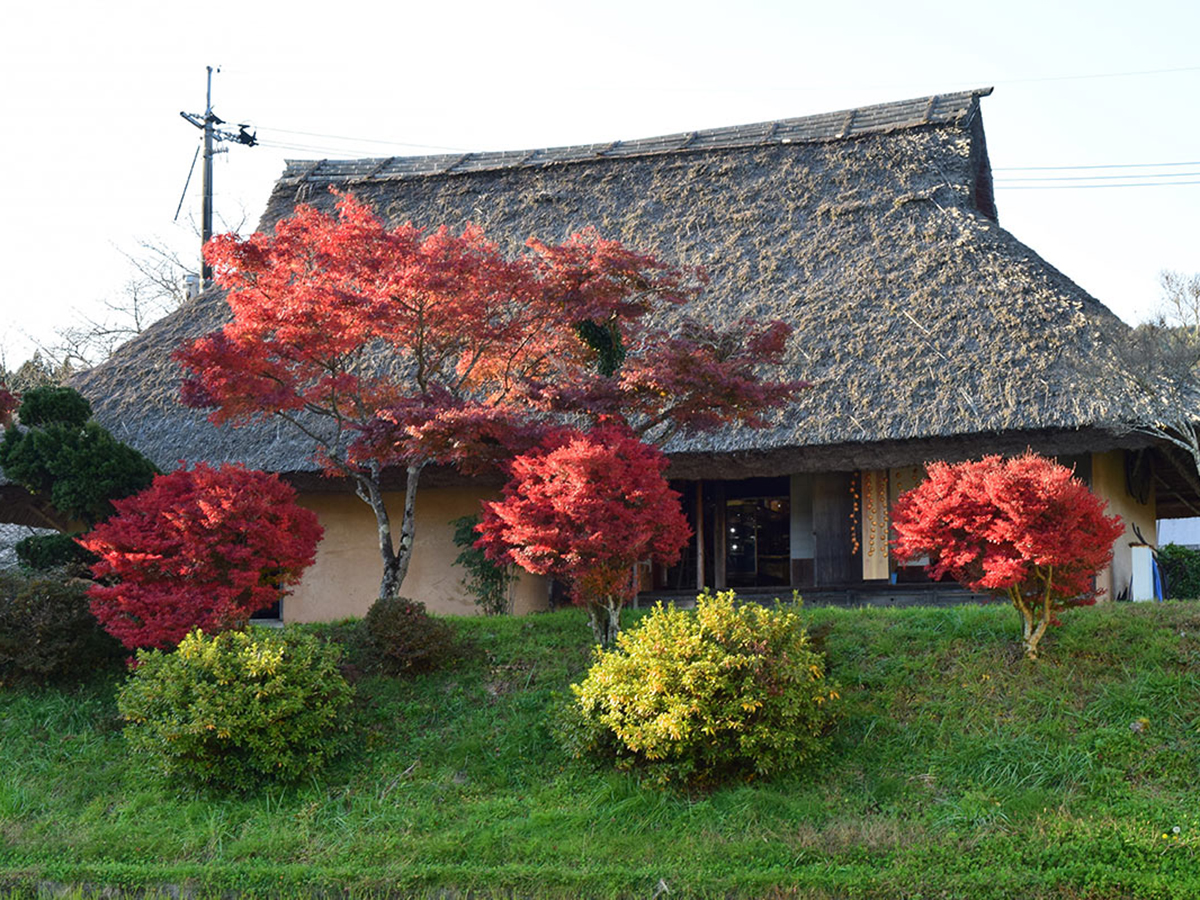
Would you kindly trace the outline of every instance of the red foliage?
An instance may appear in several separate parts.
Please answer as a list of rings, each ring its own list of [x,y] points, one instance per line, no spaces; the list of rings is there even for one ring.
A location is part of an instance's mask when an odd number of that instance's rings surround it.
[[[662,453],[618,425],[603,425],[588,433],[559,434],[542,448],[514,459],[511,478],[500,501],[485,503],[479,545],[492,560],[516,564],[533,573],[553,575],[567,582],[577,603],[619,608],[637,594],[636,563],[648,559],[667,565],[674,564],[692,532],[679,506],[679,495],[669,487],[662,474],[668,462]]]
[[[492,406],[475,401],[443,396],[441,391],[431,391],[429,396],[409,398],[377,413],[376,417],[361,427],[350,448],[350,457],[360,463],[372,459],[384,466],[395,461],[431,458],[442,464],[453,465],[466,474],[477,474],[502,467],[516,455],[536,447],[551,429],[546,423],[513,406]]]
[[[1105,504],[1065,467],[1031,452],[1008,461],[996,456],[956,464],[930,463],[927,480],[899,497],[893,512],[895,554],[902,561],[930,555],[929,572],[935,579],[947,574],[972,590],[1008,597],[1029,621],[1028,614],[1037,613],[1049,625],[1056,610],[1095,603],[1094,575],[1111,561],[1113,542],[1125,531],[1120,519],[1104,515]]]
[[[4,382],[0,380],[0,428],[7,428],[11,423],[12,419],[12,415],[20,405],[20,397],[8,390]]]
[[[216,237],[205,250],[234,313],[230,324],[180,350],[176,356],[190,372],[182,388],[186,404],[213,408],[212,421],[240,423],[280,415],[304,431],[328,471],[352,478],[379,518],[385,572],[381,593],[398,591],[412,543],[412,521],[406,509],[399,552],[394,552],[382,502],[380,471],[389,466],[407,467],[406,494],[414,493],[422,466],[433,463],[475,470],[501,462],[538,443],[557,414],[620,418],[648,440],[662,441],[677,430],[706,430],[731,421],[762,425],[762,412],[785,402],[800,385],[763,379],[760,373],[781,361],[789,329],[785,324],[740,322],[722,329],[690,321],[681,307],[697,296],[705,281],[702,272],[670,267],[588,230],[557,246],[530,239],[524,254],[508,258],[471,225],[458,235],[443,228],[429,233],[409,224],[388,228],[364,205],[344,194],[333,216],[302,205],[270,235]]]
[[[707,280],[703,272],[672,268],[649,256],[626,248],[617,241],[603,239],[594,228],[588,228],[560,245],[550,245],[531,237],[526,244],[534,253],[546,296],[553,299],[574,321],[584,320],[637,319],[652,311],[658,303],[683,304],[695,298]]]
[[[453,434],[472,441],[480,416],[495,408],[506,424],[551,410],[624,416],[639,432],[666,425],[699,431],[736,419],[759,425],[761,412],[790,398],[798,383],[763,380],[757,372],[781,361],[789,327],[780,322],[738,322],[723,330],[682,319],[670,333],[646,324],[652,313],[693,300],[705,282],[702,272],[669,267],[588,231],[555,246],[530,239],[528,255],[508,260],[472,226],[458,236],[444,228],[427,233],[410,224],[387,229],[364,204],[345,194],[334,217],[302,205],[270,235],[214,237],[206,252],[233,312],[232,323],[178,351],[177,357],[191,373],[182,386],[185,403],[214,408],[213,422],[243,422],[280,413],[316,412],[354,430],[370,428],[371,435],[357,447],[357,460],[387,458],[388,463],[459,462],[468,455],[453,446]],[[626,364],[611,377],[596,374],[596,353],[574,330],[583,321],[610,328],[626,355]]]
[[[388,230],[367,207],[345,195],[333,217],[305,205],[277,225],[274,235],[256,234],[244,240],[230,234],[214,238],[205,251],[220,284],[227,289],[233,322],[179,352],[178,357],[192,373],[183,386],[186,403],[215,407],[213,422],[242,422],[282,412],[320,410],[359,425],[368,423],[377,411],[437,388],[459,397],[480,385],[480,365],[486,360],[514,375],[540,363],[542,348],[531,337],[542,333],[544,310],[526,300],[534,289],[533,271],[526,261],[509,262],[471,226],[458,236],[443,228],[428,234],[409,224]],[[490,382],[487,394],[507,386]]]
[[[172,648],[194,627],[210,632],[243,626],[253,613],[274,603],[314,560],[315,548],[323,533],[315,514],[296,505],[294,489],[273,475],[228,465],[215,470],[203,464],[156,477],[150,487],[131,497],[112,503],[118,512],[78,541],[101,558],[91,569],[100,583],[89,589],[92,610],[103,626],[128,648],[149,647]]]

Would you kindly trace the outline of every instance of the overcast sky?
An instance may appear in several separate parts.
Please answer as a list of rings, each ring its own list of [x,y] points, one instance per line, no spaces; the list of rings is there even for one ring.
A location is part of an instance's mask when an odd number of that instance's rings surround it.
[[[12,367],[80,310],[95,314],[106,299],[119,298],[130,274],[124,252],[152,239],[193,251],[192,222],[199,218],[199,171],[193,179],[178,222],[173,221],[199,134],[178,112],[203,112],[206,64],[215,66],[214,109],[224,120],[256,126],[262,146],[229,145],[215,165],[217,223],[256,222],[285,159],[415,155],[447,149],[516,149],[621,139],[788,117],[994,84],[996,93],[981,102],[1002,225],[1130,322],[1148,315],[1159,301],[1159,271],[1200,272],[1200,41],[1200,4],[1193,2],[818,3],[786,2],[504,2],[315,4],[114,2],[103,4],[40,2],[7,10],[1,43],[4,203],[0,257],[4,294],[0,347]]]

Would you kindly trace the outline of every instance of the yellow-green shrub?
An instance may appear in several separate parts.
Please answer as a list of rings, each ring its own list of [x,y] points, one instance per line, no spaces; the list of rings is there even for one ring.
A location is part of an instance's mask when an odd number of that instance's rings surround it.
[[[246,789],[266,779],[292,781],[322,766],[337,749],[339,732],[346,730],[341,715],[353,692],[338,670],[339,650],[308,635],[257,629],[247,632],[226,632],[209,637],[198,629],[185,636],[175,652],[138,651],[138,665],[118,696],[119,709],[126,722],[125,735],[132,749],[153,758],[164,773],[200,783]]]
[[[657,606],[646,619],[618,636],[616,649],[596,651],[596,661],[581,684],[571,686],[576,697],[560,731],[572,753],[596,752],[613,756],[620,768],[643,768],[660,782],[710,783],[736,777],[747,778],[789,770],[806,763],[821,751],[838,693],[825,677],[825,657],[814,651],[796,613],[786,608],[769,609],[756,604],[737,604],[734,592],[700,596],[693,612]]]

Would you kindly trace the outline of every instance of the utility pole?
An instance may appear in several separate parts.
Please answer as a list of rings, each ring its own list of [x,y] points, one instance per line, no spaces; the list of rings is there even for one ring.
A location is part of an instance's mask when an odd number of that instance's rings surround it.
[[[212,110],[211,94],[213,67],[207,66],[206,104],[203,127],[204,135],[204,161],[202,175],[202,249],[212,237],[212,192],[214,120],[216,117]],[[206,262],[202,262],[202,288],[208,288],[212,279],[211,267]]]
[[[203,116],[180,112],[181,117],[203,131],[203,155],[202,184],[203,200],[202,204],[201,243],[202,249],[212,237],[213,214],[212,195],[213,170],[212,163],[214,154],[225,150],[214,150],[214,142],[232,141],[249,146],[257,145],[256,133],[248,133],[245,125],[240,125],[236,134],[215,127],[226,123],[212,111],[212,77],[214,70],[212,66],[207,66],[206,108]],[[202,273],[201,290],[211,286],[212,278],[211,267],[204,261],[202,253]]]

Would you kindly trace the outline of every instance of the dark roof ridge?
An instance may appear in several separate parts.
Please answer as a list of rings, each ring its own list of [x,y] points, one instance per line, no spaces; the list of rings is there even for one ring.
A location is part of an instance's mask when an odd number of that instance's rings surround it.
[[[455,153],[425,156],[331,160],[288,160],[279,184],[348,182],[353,183],[378,182],[441,175],[547,166],[606,159],[750,147],[771,144],[814,143],[846,140],[866,135],[939,124],[969,123],[978,110],[978,98],[992,94],[991,86],[793,118],[685,132],[632,140],[531,150]]]

